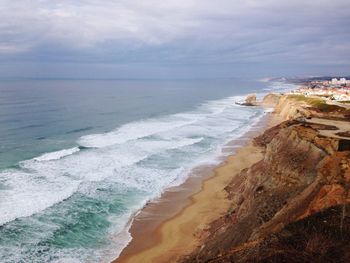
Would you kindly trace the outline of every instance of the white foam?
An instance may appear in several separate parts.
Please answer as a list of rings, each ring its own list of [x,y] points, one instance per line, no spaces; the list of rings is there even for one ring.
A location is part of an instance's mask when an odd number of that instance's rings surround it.
[[[180,113],[164,117],[138,121],[126,124],[113,131],[101,134],[94,134],[83,136],[77,141],[81,146],[99,148],[108,147],[115,144],[121,144],[133,140],[144,138],[152,135],[174,130],[196,123],[211,116],[216,116],[223,112],[229,108],[238,108],[234,103],[245,96],[234,96],[223,99],[214,101],[210,101],[203,104],[196,111],[190,112]]]
[[[121,184],[124,184],[127,188],[131,186],[147,190],[143,184],[139,177],[136,185],[133,177],[126,178],[120,176],[120,169],[131,166],[153,154],[171,149],[175,149],[191,145],[199,142],[204,138],[189,139],[185,138],[180,140],[172,141],[165,141],[159,140],[134,142],[122,145],[119,147],[100,150],[93,150],[81,152],[77,155],[67,155],[62,153],[73,153],[74,148],[46,154],[34,159],[22,162],[20,166],[28,172],[13,170],[3,172],[1,175],[7,190],[0,192],[0,225],[4,224],[20,217],[30,216],[66,199],[76,192],[80,182],[95,181],[100,181],[110,177],[114,177],[119,176]],[[155,173],[155,170],[147,173]],[[130,171],[129,167],[125,170]],[[59,158],[63,156],[67,158]]]
[[[296,84],[283,82],[279,81],[274,81],[273,83],[272,81],[268,88],[264,88],[265,91],[282,92],[287,92],[295,89],[297,86]]]
[[[77,189],[79,185],[79,181],[68,180],[65,178],[55,178],[51,177],[50,179],[41,174],[34,174],[11,170],[1,173],[1,179],[6,188],[5,190],[0,191],[0,225],[7,223],[21,217],[26,217],[42,211],[47,208],[71,196]]]
[[[57,160],[62,158],[73,154],[80,151],[81,150],[77,147],[73,147],[75,148],[61,150],[59,151],[48,153],[46,153],[38,157],[34,158],[35,161],[48,161]]]
[[[187,177],[191,168],[201,163],[206,163],[212,161],[213,157],[221,154],[220,148],[229,138],[242,135],[263,112],[256,109],[239,107],[234,103],[243,97],[231,97],[223,99],[204,103],[195,110],[126,124],[108,133],[83,136],[78,140],[79,144],[90,148],[83,151],[76,147],[46,154],[20,163],[20,169],[7,170],[0,173],[0,179],[5,189],[0,191],[0,225],[21,217],[27,217],[43,211],[48,208],[65,200],[78,192],[95,198],[94,193],[96,186],[100,183],[113,184],[126,191],[136,189],[145,195],[141,197],[142,201],[134,205],[129,204],[127,213],[117,219],[119,225],[113,233],[113,237],[119,233],[121,238],[118,243],[119,251],[130,241],[130,236],[125,234],[125,226],[130,216],[146,201],[159,196],[168,187],[181,184]],[[65,259],[74,260],[79,257],[84,251],[76,255],[72,253],[59,255],[61,262]],[[94,250],[90,253],[101,253],[99,257],[108,254],[107,250]]]
[[[100,148],[110,146],[116,144],[121,144],[131,140],[135,140],[155,134],[159,132],[165,131],[180,127],[184,125],[188,124],[192,121],[187,121],[175,120],[173,121],[165,119],[164,120],[160,119],[160,120],[155,119],[155,120],[140,121],[127,124],[121,127],[114,131],[102,134],[94,134],[81,137],[78,142],[81,146]]]
[[[265,113],[270,113],[274,112],[274,108],[266,108],[265,111]]]

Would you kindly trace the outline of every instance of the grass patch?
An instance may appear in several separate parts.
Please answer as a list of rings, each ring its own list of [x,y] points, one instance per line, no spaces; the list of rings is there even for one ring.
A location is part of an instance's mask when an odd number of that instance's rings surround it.
[[[325,103],[323,99],[319,98],[309,97],[304,96],[306,95],[294,94],[292,95],[288,95],[288,98],[290,98],[294,100],[304,102],[313,106],[314,105],[322,103]]]
[[[307,97],[303,95],[293,94],[294,95],[289,95],[288,98],[290,98],[294,100],[304,102],[310,106],[311,106],[323,112],[327,112],[342,111],[346,109],[342,107],[341,106],[329,104],[324,100],[320,98],[308,97]]]

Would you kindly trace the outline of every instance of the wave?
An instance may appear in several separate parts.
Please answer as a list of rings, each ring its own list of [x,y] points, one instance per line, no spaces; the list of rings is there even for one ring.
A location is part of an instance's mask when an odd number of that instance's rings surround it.
[[[268,87],[263,89],[265,91],[282,92],[288,92],[296,88],[297,86],[296,84],[283,82],[277,81],[273,81]]]
[[[75,148],[61,150],[59,151],[54,152],[46,153],[38,157],[34,158],[35,161],[48,161],[57,160],[73,154],[80,151],[80,148],[78,147],[73,147]]]
[[[135,164],[147,158],[152,155],[172,149],[177,149],[199,143],[204,138],[198,138],[192,139],[185,138],[174,141],[154,140],[143,140],[123,145],[120,147],[101,150],[97,149],[90,149],[86,151],[82,151],[79,155],[74,155],[81,150],[77,147],[44,154],[38,157],[19,163],[23,171],[13,170],[6,171],[0,174],[1,177],[7,190],[0,192],[3,197],[0,201],[0,225],[4,224],[20,217],[30,216],[67,199],[76,192],[80,183],[90,181],[95,182],[111,178],[118,173],[118,178],[112,179],[128,187],[132,186],[144,190],[148,190],[143,181],[136,182],[129,176],[131,167]],[[10,206],[16,207],[18,209],[9,209]],[[155,171],[148,171],[148,173],[155,173]],[[122,176],[124,172],[126,177]]]
[[[71,134],[83,132],[88,131],[93,129],[95,127],[89,126],[88,127],[76,129],[66,132],[66,134]]]
[[[42,124],[30,124],[32,125],[28,125],[14,128],[8,129],[11,131],[23,130],[26,129],[39,128],[45,126]]]
[[[237,96],[214,101],[205,102],[194,110],[170,115],[151,118],[125,124],[110,132],[99,134],[91,134],[80,137],[77,141],[78,146],[53,152],[46,153],[35,158],[20,162],[18,169],[13,169],[0,172],[0,183],[2,187],[0,193],[0,225],[13,223],[15,219],[28,220],[36,216],[51,212],[53,218],[66,217],[76,213],[78,209],[76,204],[85,204],[86,200],[90,202],[109,202],[107,211],[111,214],[98,214],[102,217],[105,216],[107,221],[112,220],[114,228],[111,235],[115,236],[125,232],[125,228],[131,216],[148,201],[157,197],[169,187],[178,185],[186,179],[191,168],[218,155],[218,149],[230,138],[241,135],[264,113],[257,108],[248,108],[238,107],[234,102],[243,98]],[[67,253],[67,258],[76,259],[85,256],[89,253],[101,253],[97,248],[93,252]],[[124,240],[118,240],[118,246],[112,250],[118,252],[130,241],[130,237],[127,233]],[[115,203],[120,204],[122,209],[111,208]],[[57,225],[53,222],[56,227],[64,229],[66,225]],[[95,260],[101,262],[102,254]],[[117,244],[115,240],[107,243]],[[113,254],[114,258],[118,255]]]
[[[87,147],[91,147],[100,148],[110,146],[116,144],[121,144],[131,140],[134,140],[146,137],[161,132],[169,130],[183,126],[191,123],[187,121],[168,121],[165,119],[163,120],[152,120],[135,122],[127,124],[114,131],[108,133],[87,135],[80,138],[78,142],[81,146]]]
[[[44,210],[49,207],[70,197],[77,189],[80,182],[65,179],[61,177],[56,179],[52,177],[48,180],[48,178],[38,174],[27,173],[22,171],[12,170],[1,173],[2,184],[7,188],[2,190],[0,193],[0,226],[19,218],[23,217],[27,217]]]
[[[195,111],[175,114],[173,115],[138,121],[126,124],[113,131],[100,134],[94,134],[83,136],[78,140],[79,145],[86,147],[102,148],[117,144],[121,144],[133,140],[135,140],[177,129],[188,126],[195,123],[212,116],[217,116],[228,108],[233,106],[237,111],[237,107],[233,104],[244,97],[242,96],[233,96],[235,97],[230,97],[220,100],[207,102],[203,104]]]

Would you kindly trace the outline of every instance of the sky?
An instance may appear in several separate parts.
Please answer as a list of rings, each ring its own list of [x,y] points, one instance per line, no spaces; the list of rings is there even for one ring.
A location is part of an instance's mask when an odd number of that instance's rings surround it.
[[[214,0],[28,0],[0,0],[0,78],[161,78],[217,78],[240,77],[350,75],[350,0]]]

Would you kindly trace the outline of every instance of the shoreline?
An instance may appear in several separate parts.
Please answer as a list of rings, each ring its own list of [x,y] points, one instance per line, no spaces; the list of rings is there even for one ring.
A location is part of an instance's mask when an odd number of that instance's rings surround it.
[[[200,230],[226,212],[229,207],[223,188],[228,184],[234,174],[239,173],[242,169],[247,168],[262,158],[262,155],[256,147],[252,146],[251,140],[269,127],[273,126],[279,122],[278,117],[274,114],[266,112],[247,132],[240,137],[229,142],[221,148],[221,152],[227,154],[221,157],[222,161],[217,165],[202,165],[194,168],[185,182],[179,186],[168,188],[160,198],[151,202],[143,208],[133,220],[129,231],[132,237],[131,241],[122,251],[118,258],[113,261],[113,263],[135,262],[170,262],[176,258],[190,252],[198,245]]]

